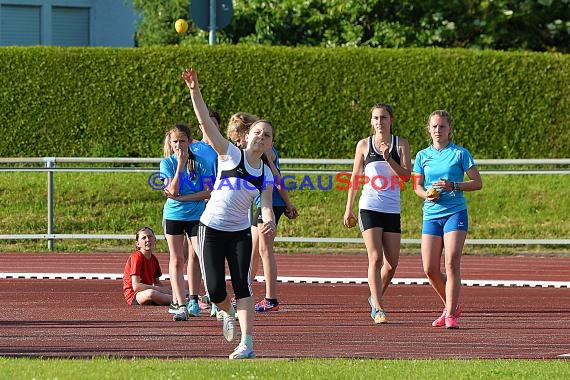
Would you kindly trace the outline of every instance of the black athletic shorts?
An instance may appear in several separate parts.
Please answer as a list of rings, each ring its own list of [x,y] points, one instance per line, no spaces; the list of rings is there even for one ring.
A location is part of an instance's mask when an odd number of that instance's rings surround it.
[[[362,232],[372,228],[378,227],[383,229],[383,232],[401,233],[401,223],[400,214],[387,213],[362,209],[360,211],[360,219],[359,223],[361,231]]]
[[[188,221],[170,220],[166,219],[164,222],[164,226],[165,234],[172,235],[180,235],[185,234],[189,237],[193,237],[197,236],[198,230],[199,220],[192,221]]]

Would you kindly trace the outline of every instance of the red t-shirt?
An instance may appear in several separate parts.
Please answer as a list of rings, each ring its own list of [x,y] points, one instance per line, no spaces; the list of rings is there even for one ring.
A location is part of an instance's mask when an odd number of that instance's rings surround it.
[[[142,283],[149,285],[155,285],[155,279],[160,277],[162,274],[158,259],[153,254],[148,260],[139,250],[130,255],[125,265],[123,277],[123,290],[124,296],[128,304],[131,305],[136,294],[132,285],[132,275],[136,275],[140,277]]]

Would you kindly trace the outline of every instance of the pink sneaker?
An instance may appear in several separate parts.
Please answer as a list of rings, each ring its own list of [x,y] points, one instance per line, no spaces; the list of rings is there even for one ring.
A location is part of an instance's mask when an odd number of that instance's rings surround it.
[[[459,328],[458,319],[459,321],[459,316],[455,315],[450,315],[445,317],[445,325],[447,329],[457,329]]]
[[[440,317],[439,317],[435,320],[432,323],[432,327],[441,327],[445,325],[445,321],[447,314],[446,309],[444,309],[443,312]]]
[[[432,322],[432,326],[435,327],[442,327],[446,325],[446,318],[447,316],[446,309],[444,309],[441,315],[437,319]],[[455,316],[457,320],[461,315],[461,308],[458,306],[456,310]]]

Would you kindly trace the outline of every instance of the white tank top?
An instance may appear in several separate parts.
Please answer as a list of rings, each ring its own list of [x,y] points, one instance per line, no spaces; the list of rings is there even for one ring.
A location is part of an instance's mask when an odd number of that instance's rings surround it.
[[[387,213],[399,214],[401,209],[400,198],[401,185],[405,181],[397,175],[383,157],[381,153],[376,150],[373,141],[373,135],[368,138],[368,151],[364,163],[364,174],[369,180],[363,187],[359,202],[359,209],[362,209]],[[390,155],[395,162],[400,164],[400,157],[398,151],[398,137],[392,135],[390,147]]]

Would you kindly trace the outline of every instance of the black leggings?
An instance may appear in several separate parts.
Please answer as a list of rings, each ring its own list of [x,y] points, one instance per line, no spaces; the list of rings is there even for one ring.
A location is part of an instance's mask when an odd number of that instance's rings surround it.
[[[241,231],[231,232],[217,230],[206,226],[200,223],[198,230],[198,253],[206,290],[212,302],[219,303],[223,301],[227,296],[225,276],[225,263],[226,259],[229,268],[232,285],[236,299],[246,298],[253,295],[250,278],[251,270],[251,262],[252,242],[251,231],[249,228]]]

